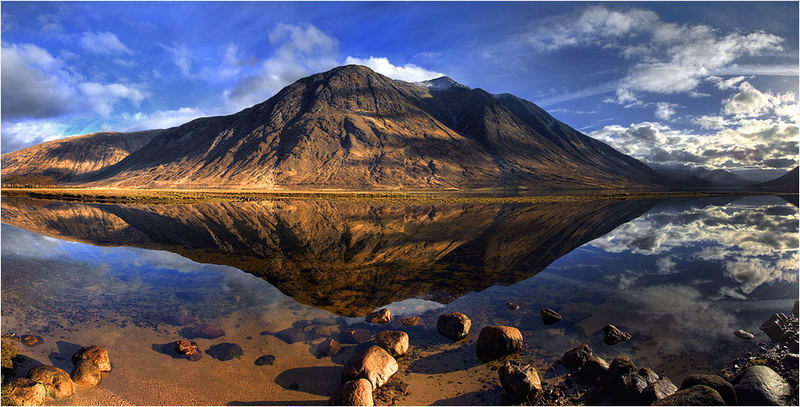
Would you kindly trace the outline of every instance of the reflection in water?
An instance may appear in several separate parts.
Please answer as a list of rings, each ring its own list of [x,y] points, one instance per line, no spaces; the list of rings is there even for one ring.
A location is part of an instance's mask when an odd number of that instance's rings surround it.
[[[229,265],[263,278],[299,302],[330,310],[341,315],[360,316],[378,307],[403,299],[420,297],[442,303],[448,302],[471,291],[480,291],[497,284],[512,284],[534,275],[558,258],[584,243],[643,213],[653,205],[648,201],[608,201],[557,203],[534,205],[368,205],[329,201],[210,203],[187,205],[98,205],[54,202],[32,206],[29,200],[8,200],[3,201],[3,222],[45,235],[100,245],[125,245],[170,251],[202,263]]]

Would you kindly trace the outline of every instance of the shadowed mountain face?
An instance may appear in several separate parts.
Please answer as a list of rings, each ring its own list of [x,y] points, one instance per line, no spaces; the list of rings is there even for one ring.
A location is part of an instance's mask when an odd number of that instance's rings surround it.
[[[178,205],[102,205],[37,201],[7,197],[2,203],[3,222],[44,235],[103,246],[122,245],[170,251],[199,262],[229,265],[262,278],[299,302],[348,316],[361,316],[378,307],[407,298],[425,298],[445,303],[473,291],[480,291],[497,284],[512,284],[535,275],[553,261],[581,245],[644,213],[654,204],[650,201],[607,201],[567,202],[531,205],[515,204],[446,204],[384,205],[360,204],[337,201],[272,201]]]
[[[799,167],[796,167],[778,178],[756,185],[759,188],[770,191],[785,192],[798,192],[800,185]]]
[[[531,188],[600,188],[653,187],[662,183],[659,175],[644,164],[578,132],[558,121],[534,104],[510,95],[492,95],[480,89],[469,89],[446,78],[415,84],[390,79],[362,66],[349,65],[298,80],[265,102],[229,116],[202,118],[162,132],[149,143],[115,164],[73,181],[101,186],[188,188],[218,187],[241,188],[439,189],[446,188],[520,187]]]

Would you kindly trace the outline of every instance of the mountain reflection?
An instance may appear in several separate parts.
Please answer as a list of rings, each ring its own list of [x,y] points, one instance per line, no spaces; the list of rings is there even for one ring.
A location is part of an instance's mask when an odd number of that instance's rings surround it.
[[[308,200],[211,203],[172,205],[107,205],[37,201],[7,198],[2,202],[3,222],[44,235],[102,246],[129,246],[170,251],[199,262],[233,266],[267,281],[299,302],[347,316],[360,316],[378,307],[408,298],[423,298],[445,303],[473,291],[480,291],[497,284],[508,285],[533,276],[559,257],[641,215],[655,204],[651,201],[593,201],[538,204],[428,204],[390,205]]]

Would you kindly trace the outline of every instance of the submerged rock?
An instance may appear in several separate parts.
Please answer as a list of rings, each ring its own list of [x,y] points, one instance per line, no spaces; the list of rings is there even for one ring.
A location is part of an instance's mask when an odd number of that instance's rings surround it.
[[[641,395],[642,404],[649,405],[656,401],[661,400],[677,392],[678,389],[668,378],[664,377],[650,384],[643,389]]]
[[[793,394],[792,387],[779,375],[768,366],[758,366],[751,366],[739,374],[732,380],[738,401],[741,405],[786,405],[790,401]]]
[[[506,302],[506,307],[510,310],[519,310],[519,305],[511,302]]]
[[[418,315],[413,317],[404,317],[399,319],[400,324],[407,326],[414,326],[418,325],[421,321],[421,319]]]
[[[29,334],[27,335],[23,335],[20,339],[21,342],[25,345],[31,347],[29,346],[33,346],[40,345],[43,341],[43,339],[39,336]]]
[[[366,322],[378,324],[386,324],[390,322],[391,318],[391,314],[389,310],[385,308],[372,312],[365,317]]]
[[[555,311],[549,308],[545,307],[546,308],[541,309],[540,313],[544,324],[549,325],[554,324],[562,320],[561,315]]]
[[[494,359],[520,351],[522,347],[523,340],[521,332],[516,328],[507,326],[487,326],[481,329],[479,336],[476,342],[476,348],[478,356],[483,360],[489,360]]]
[[[353,356],[345,365],[342,372],[342,382],[363,378],[368,380],[374,389],[380,387],[388,381],[390,377],[398,371],[399,367],[395,359],[383,349],[377,346],[371,346]]]
[[[754,335],[753,334],[746,331],[740,329],[740,330],[735,331],[734,334],[735,335],[740,338],[750,340],[754,339]]]
[[[440,334],[454,340],[459,340],[465,338],[469,333],[471,325],[471,321],[465,314],[458,312],[452,312],[454,313],[443,314],[439,316],[437,323],[437,329]]]
[[[682,390],[690,388],[699,385],[707,386],[718,392],[727,405],[738,405],[736,393],[733,386],[728,381],[721,377],[716,375],[698,374],[690,374],[685,377],[680,388]]]
[[[356,328],[347,332],[347,339],[359,344],[368,342],[372,340],[374,335],[371,331],[364,329],[360,328]]]
[[[45,388],[47,396],[56,399],[72,396],[74,390],[73,382],[68,373],[62,369],[54,366],[49,366],[44,365],[35,367],[28,372],[27,377],[29,379],[42,384]]]
[[[568,371],[572,372],[576,371],[583,366],[583,365],[592,354],[592,350],[588,344],[582,344],[566,352],[562,358],[562,364]]]
[[[355,380],[351,380],[344,383],[339,388],[328,401],[328,405],[339,406],[372,406],[374,405],[372,384],[364,378],[360,378]]]
[[[607,324],[603,329],[605,335],[604,342],[609,345],[613,345],[630,339],[631,335],[618,329],[618,328],[611,324]]]
[[[45,402],[46,392],[45,386],[40,383],[34,381],[26,378],[15,378],[6,386],[4,386],[3,393],[4,405],[8,400],[8,404],[22,406],[41,406]]]
[[[71,377],[74,383],[83,386],[94,386],[100,383],[102,379],[102,374],[98,365],[91,360],[87,359],[79,359],[72,372]]]
[[[184,338],[189,339],[203,338],[204,339],[215,339],[225,335],[225,331],[214,325],[205,323],[202,323],[181,329],[180,333]]]
[[[652,405],[661,406],[674,406],[703,405],[709,406],[716,405],[725,405],[724,401],[719,393],[710,387],[702,385],[698,385],[687,389],[681,390],[671,395],[660,400],[655,401]]]
[[[404,355],[408,352],[409,346],[409,337],[407,333],[402,331],[381,331],[376,336],[376,344],[391,354],[392,356],[397,357]]]
[[[243,351],[239,344],[232,343],[222,343],[212,346],[205,352],[214,358],[221,361],[226,361],[242,357]]]
[[[256,359],[254,363],[255,365],[260,366],[269,365],[273,365],[274,362],[276,358],[272,355],[263,355]]]
[[[519,402],[526,401],[530,395],[534,395],[540,391],[542,387],[540,379],[536,369],[527,364],[524,364],[517,361],[507,361],[498,371],[501,385],[510,399],[515,402]]]
[[[317,346],[316,352],[318,357],[332,356],[336,355],[340,351],[342,347],[335,339],[329,338],[322,342]]]
[[[275,333],[274,336],[282,340],[288,344],[303,342],[306,340],[306,336],[303,330],[299,328],[295,327],[290,327]]]
[[[77,364],[78,361],[82,359],[90,360],[103,372],[110,372],[112,368],[108,351],[104,348],[93,344],[92,346],[84,347],[72,355],[72,362]]]

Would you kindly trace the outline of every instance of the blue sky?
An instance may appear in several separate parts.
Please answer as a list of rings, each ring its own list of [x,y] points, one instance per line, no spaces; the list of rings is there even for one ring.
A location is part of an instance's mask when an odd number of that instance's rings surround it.
[[[2,152],[8,152],[50,139],[105,130],[124,131],[175,126],[200,116],[229,114],[264,100],[296,79],[346,63],[361,63],[395,79],[417,81],[445,74],[468,86],[496,93],[509,92],[538,104],[566,123],[652,165],[686,165],[730,169],[754,178],[772,176],[798,165],[798,8],[796,3],[619,3],[456,3],[413,2],[409,3],[153,2],[39,2],[2,2]]]

